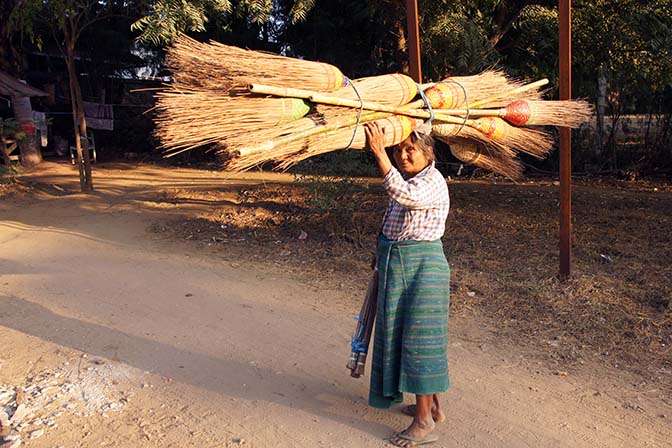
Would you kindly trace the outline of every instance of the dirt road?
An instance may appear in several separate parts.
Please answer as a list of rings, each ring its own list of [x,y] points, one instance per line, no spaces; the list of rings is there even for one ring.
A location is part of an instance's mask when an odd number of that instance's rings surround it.
[[[221,173],[118,165],[96,168],[96,193],[90,196],[77,194],[76,174],[70,166],[48,164],[29,177],[41,191],[33,197],[0,200],[0,404],[13,411],[12,392],[23,387],[28,415],[11,429],[27,446],[39,448],[112,446],[119,447],[384,447],[393,431],[403,429],[410,421],[397,410],[379,411],[366,407],[367,379],[351,379],[344,368],[359,297],[353,297],[347,288],[316,287],[316,282],[282,274],[282,264],[266,270],[262,264],[197,252],[188,245],[166,241],[147,231],[154,222],[169,215],[192,213],[203,205],[196,203],[172,207],[156,201],[162,187],[201,188],[212,184],[233,186],[262,182],[262,174],[224,178]],[[451,321],[450,356],[452,388],[443,398],[450,419],[437,427],[440,447],[666,447],[672,439],[672,409],[661,400],[660,393],[606,368],[567,376],[510,347],[498,345],[478,322]],[[265,180],[286,181],[286,176],[265,174]]]

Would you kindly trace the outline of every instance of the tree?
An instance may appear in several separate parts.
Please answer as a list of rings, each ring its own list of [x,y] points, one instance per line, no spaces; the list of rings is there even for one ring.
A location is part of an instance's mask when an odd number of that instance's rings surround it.
[[[110,8],[115,6],[114,2],[103,3],[95,0],[52,0],[48,1],[32,0],[23,12],[26,21],[39,20],[47,25],[64,57],[68,74],[73,123],[81,190],[86,193],[93,191],[93,182],[91,174],[91,164],[82,94],[75,64],[75,55],[76,46],[84,30],[111,14]],[[35,27],[30,27],[32,33]]]
[[[573,17],[574,41],[574,60],[582,63],[573,65],[577,95],[591,97],[597,104],[597,140],[594,153],[600,160],[607,160],[612,169],[617,166],[614,132],[622,115],[626,113],[651,114],[664,109],[662,99],[665,91],[672,83],[672,4],[667,0],[642,1],[638,0],[621,0],[614,2],[604,0],[590,1],[578,0],[575,4]],[[606,132],[607,127],[605,123],[607,115],[611,117],[611,132]]]
[[[267,25],[277,18],[277,14],[285,8],[285,2],[270,0],[243,0],[239,1],[223,0],[196,0],[192,1],[172,0],[155,0],[146,2],[147,9],[144,16],[133,23],[132,28],[141,32],[139,40],[157,45],[169,43],[181,32],[204,32],[210,17],[222,17],[231,16],[241,18],[256,25]],[[292,0],[288,15],[289,20],[294,23],[304,20],[315,4],[315,0]]]
[[[21,25],[16,27],[29,35],[32,41],[41,46],[48,37],[44,31],[46,29],[50,32],[51,36],[63,55],[67,67],[77,158],[82,192],[93,192],[93,183],[91,173],[90,151],[88,146],[86,118],[84,112],[82,91],[77,74],[76,60],[78,56],[76,49],[84,33],[92,27],[112,18],[121,18],[130,22],[130,16],[137,16],[137,3],[118,0],[101,1],[94,0],[20,0],[20,8],[15,11],[15,22]]]
[[[24,0],[0,0],[0,69],[20,79],[22,72],[21,59],[18,42],[20,39],[15,32],[19,27],[20,17],[19,12],[27,7]],[[21,163],[26,166],[33,166],[39,164],[42,160],[42,155],[34,137],[33,113],[30,98],[18,95],[11,95],[11,101],[14,115],[21,128],[21,133],[26,136],[20,140],[19,145],[21,156]]]

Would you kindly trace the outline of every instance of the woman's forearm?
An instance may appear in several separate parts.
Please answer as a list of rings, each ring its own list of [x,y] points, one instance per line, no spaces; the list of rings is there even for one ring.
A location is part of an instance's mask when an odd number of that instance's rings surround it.
[[[375,122],[365,124],[365,132],[367,140],[367,146],[368,148],[374,156],[383,177],[386,176],[392,167],[392,164],[385,149],[385,128],[376,122]]]

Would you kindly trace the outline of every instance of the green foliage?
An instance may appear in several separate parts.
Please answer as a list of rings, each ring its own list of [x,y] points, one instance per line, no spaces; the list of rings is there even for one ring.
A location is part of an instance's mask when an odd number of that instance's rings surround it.
[[[136,21],[130,26],[132,30],[141,32],[139,40],[157,45],[171,42],[180,32],[189,31],[204,31],[208,18],[205,12],[218,13],[230,13],[232,6],[230,0],[197,0],[193,1],[179,0],[158,0],[149,3],[149,13]]]
[[[213,18],[219,23],[223,23],[222,18],[226,17],[230,20],[242,19],[256,25],[264,25],[274,22],[281,24],[289,20],[292,24],[304,21],[315,4],[315,0],[294,0],[288,13],[284,13],[286,9],[284,3],[272,0],[242,0],[238,1],[222,0],[197,0],[193,1],[179,0],[156,0],[148,2],[148,9],[145,15],[131,25],[132,30],[140,32],[139,40],[157,45],[170,43],[178,35],[183,32],[206,32],[206,24]]]
[[[327,153],[312,157],[301,162],[292,168],[292,172],[304,174],[320,174],[330,176],[365,177],[374,177],[379,175],[379,171],[374,159],[368,152],[357,150],[347,150]]]
[[[355,192],[361,189],[364,184],[360,181],[347,177],[316,175],[309,176],[305,175],[295,175],[295,182],[303,186],[307,192],[305,200],[306,204],[319,214],[332,212],[338,209],[344,208],[354,212],[356,205],[351,200]]]
[[[422,38],[422,46],[427,49],[423,52],[425,63],[424,71],[432,77],[444,78],[450,75],[470,74],[479,72],[490,66],[496,64],[499,58],[483,29],[460,13],[442,15],[433,22]]]
[[[296,24],[302,22],[306,20],[310,11],[315,7],[316,0],[296,0],[290,11],[290,16],[292,24]]]
[[[530,5],[522,9],[519,17],[512,27],[512,32],[517,35],[511,42],[511,49],[503,55],[503,62],[510,70],[511,74],[529,77],[534,79],[547,78],[557,78],[558,52],[558,32],[559,26],[557,9],[538,5]]]
[[[6,118],[4,119],[0,118],[0,137],[5,138],[13,139],[19,142],[24,142],[27,138],[26,132],[22,130],[19,124],[16,119],[12,118]]]

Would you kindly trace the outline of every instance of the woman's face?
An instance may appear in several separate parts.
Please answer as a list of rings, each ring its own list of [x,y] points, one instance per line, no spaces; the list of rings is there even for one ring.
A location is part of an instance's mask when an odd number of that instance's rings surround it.
[[[399,169],[409,177],[413,177],[429,165],[429,160],[425,153],[412,142],[411,137],[409,137],[393,149],[393,157]]]

